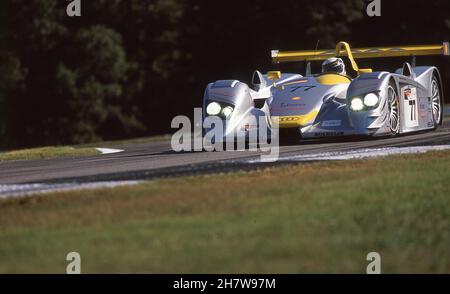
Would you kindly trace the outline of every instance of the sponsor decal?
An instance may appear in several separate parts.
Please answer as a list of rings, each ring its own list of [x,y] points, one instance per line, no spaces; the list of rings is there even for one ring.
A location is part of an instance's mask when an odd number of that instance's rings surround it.
[[[317,137],[325,137],[340,136],[344,135],[344,132],[322,132],[318,133],[314,133],[314,136]]]
[[[409,100],[410,96],[411,98],[412,93],[411,89],[405,89],[404,92],[404,98],[405,100]]]
[[[428,116],[429,112],[428,112],[425,104],[419,104],[419,116],[422,118],[424,118]]]
[[[233,97],[235,95],[227,93],[223,92],[219,92],[213,91],[215,92],[211,91],[210,94],[213,95],[217,95],[229,97]]]
[[[321,125],[323,127],[334,127],[341,126],[342,121],[340,120],[326,120],[328,121],[323,121]]]
[[[280,108],[297,108],[306,106],[305,104],[299,103],[284,103],[284,102],[280,104]]]
[[[290,122],[297,121],[301,118],[297,117],[280,117],[279,120],[281,122]]]
[[[304,110],[306,105],[301,103],[281,103],[279,107],[270,107],[270,111],[273,112],[291,110]]]

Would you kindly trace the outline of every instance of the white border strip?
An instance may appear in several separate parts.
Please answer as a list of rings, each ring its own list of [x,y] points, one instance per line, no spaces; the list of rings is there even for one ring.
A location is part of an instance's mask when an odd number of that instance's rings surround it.
[[[104,148],[96,148],[96,150],[100,152],[102,154],[110,154],[117,153],[125,151],[120,149]]]
[[[425,146],[403,147],[371,148],[373,149],[362,149],[349,151],[320,153],[304,155],[296,155],[292,156],[280,157],[278,161],[296,161],[300,162],[313,161],[341,160],[361,159],[385,156],[393,155],[408,154],[423,153],[431,151],[437,151],[450,150],[450,145],[438,145],[434,146]],[[250,163],[254,163],[265,162],[260,160],[254,160],[246,162]]]
[[[29,184],[14,184],[0,185],[0,199],[4,199],[9,198],[25,196],[36,194],[40,194],[54,192],[63,192],[68,191],[88,189],[111,188],[122,186],[131,185],[135,185],[143,182],[141,181],[102,181],[104,182],[70,183],[48,184],[41,183]]]

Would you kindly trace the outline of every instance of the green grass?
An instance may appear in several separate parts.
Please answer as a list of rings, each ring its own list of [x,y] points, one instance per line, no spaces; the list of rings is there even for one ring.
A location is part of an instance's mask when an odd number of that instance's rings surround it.
[[[450,273],[450,152],[435,152],[420,155],[398,156],[361,161],[331,162],[273,168],[254,172],[160,180],[139,185],[108,189],[59,193],[36,197],[0,201],[0,273],[64,273],[66,266],[65,255],[71,251],[80,252],[82,260],[82,272],[87,273],[349,273],[365,273],[367,253],[373,251],[381,253],[382,273]]]
[[[43,147],[37,148],[23,149],[11,151],[0,152],[0,161],[22,160],[43,159],[61,157],[74,157],[95,155],[100,154],[95,148],[86,147],[80,148],[76,148],[68,146],[63,146],[59,147]]]
[[[105,141],[83,144],[71,147],[72,146],[53,146],[32,148],[15,150],[0,151],[0,162],[4,161],[21,160],[46,159],[60,157],[71,157],[88,156],[100,154],[94,147],[101,147],[105,148],[112,147],[118,148],[133,144],[140,144],[170,140],[170,135],[159,135],[161,136],[146,137],[122,140],[109,141]]]

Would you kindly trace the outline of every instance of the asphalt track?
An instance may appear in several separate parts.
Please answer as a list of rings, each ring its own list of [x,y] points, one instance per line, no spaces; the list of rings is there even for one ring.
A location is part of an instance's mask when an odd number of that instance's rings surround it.
[[[88,183],[106,181],[146,180],[158,178],[182,176],[187,175],[245,170],[274,165],[289,164],[289,161],[284,161],[268,163],[249,163],[250,160],[256,160],[260,158],[260,153],[245,151],[209,152],[172,152],[169,141],[124,146],[119,146],[125,152],[97,156],[77,158],[62,158],[41,160],[19,161],[6,162],[0,163],[0,185],[11,184],[46,183]],[[325,152],[336,152],[372,148],[435,145],[450,145],[450,118],[446,117],[443,125],[437,131],[417,133],[391,138],[365,139],[358,138],[327,141],[306,141],[291,145],[280,147],[280,157],[314,154]]]

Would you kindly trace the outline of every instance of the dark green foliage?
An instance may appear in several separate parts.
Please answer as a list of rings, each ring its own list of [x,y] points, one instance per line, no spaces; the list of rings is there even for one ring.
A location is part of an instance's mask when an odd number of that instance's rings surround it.
[[[265,71],[277,67],[269,62],[270,49],[313,49],[319,40],[319,48],[332,47],[337,41],[346,40],[355,46],[435,43],[450,39],[449,1],[409,1],[406,8],[403,1],[383,1],[381,17],[370,18],[366,15],[364,0],[325,1],[253,0],[242,1],[180,0],[82,0],[82,17],[70,17],[66,16],[66,6],[69,2],[62,0],[1,0],[0,6],[0,146],[16,147],[50,144],[65,144],[170,132],[170,120],[177,114],[192,114],[192,109],[200,105],[204,87],[209,82],[219,79],[234,78],[247,82],[255,68]],[[402,60],[377,61],[374,69],[394,69],[401,66]],[[434,57],[425,62],[439,65],[445,77],[450,70],[448,61]],[[282,70],[303,71],[305,65],[291,64]]]

